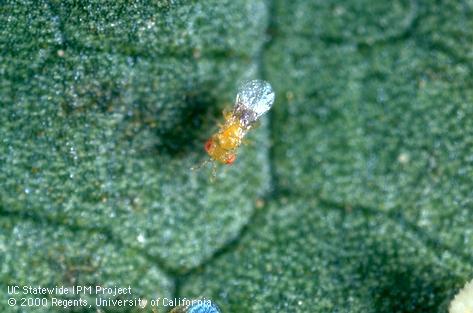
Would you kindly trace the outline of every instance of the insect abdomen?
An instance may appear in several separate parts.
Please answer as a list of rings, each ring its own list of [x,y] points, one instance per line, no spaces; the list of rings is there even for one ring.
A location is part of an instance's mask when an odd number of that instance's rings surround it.
[[[244,131],[241,125],[238,121],[229,121],[223,126],[217,134],[213,135],[211,139],[206,143],[205,148],[207,152],[211,158],[221,163],[226,164],[231,164],[235,161],[236,157],[235,150],[240,146],[242,139],[244,135]]]

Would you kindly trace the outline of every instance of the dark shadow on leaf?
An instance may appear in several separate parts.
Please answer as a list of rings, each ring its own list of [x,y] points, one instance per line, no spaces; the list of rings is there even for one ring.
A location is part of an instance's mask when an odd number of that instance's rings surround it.
[[[368,296],[372,298],[373,312],[446,312],[450,301],[461,282],[451,271],[441,271],[433,261],[427,263],[419,261],[422,257],[413,249],[413,256],[399,255],[392,252],[402,250],[402,248],[388,248],[378,242],[367,247],[372,254],[366,260],[361,262],[358,272],[361,276],[361,285],[368,286]]]
[[[167,131],[159,133],[160,141],[156,146],[156,149],[163,153],[176,157],[182,157],[193,151],[203,150],[204,143],[207,137],[211,134],[212,130],[216,125],[216,120],[219,113],[218,104],[216,99],[210,95],[206,88],[199,88],[187,93],[185,98],[186,108],[175,122],[173,127],[169,128]]]
[[[182,108],[177,108],[164,124],[162,116],[170,113],[169,108],[157,109],[147,106],[137,105],[132,115],[123,122],[118,132],[122,137],[120,141],[129,143],[130,150],[137,151],[135,157],[142,158],[156,157],[160,155],[167,155],[173,158],[180,158],[185,157],[192,153],[198,152],[205,153],[203,148],[205,141],[216,128],[216,123],[221,111],[218,100],[210,93],[212,86],[205,86],[201,85],[194,86],[189,90],[183,90],[184,96]]]

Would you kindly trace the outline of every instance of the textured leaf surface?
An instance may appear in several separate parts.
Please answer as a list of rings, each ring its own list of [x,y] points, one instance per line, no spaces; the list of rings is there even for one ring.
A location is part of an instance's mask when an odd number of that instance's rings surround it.
[[[270,311],[309,312],[445,312],[456,288],[462,287],[462,281],[465,275],[471,275],[473,268],[471,262],[428,241],[407,223],[400,218],[389,217],[380,212],[360,208],[349,210],[330,203],[321,203],[309,198],[285,198],[269,204],[254,221],[238,243],[227,253],[215,259],[201,272],[190,278],[183,291],[185,295],[199,296],[203,294],[219,301],[225,312],[265,312]]]
[[[51,288],[55,286],[102,286],[111,287],[118,286],[124,288],[130,286],[132,293],[128,298],[140,297],[146,299],[155,299],[159,297],[171,297],[174,289],[174,284],[172,280],[148,259],[136,251],[113,242],[104,234],[68,230],[64,227],[49,223],[43,224],[22,219],[15,218],[10,220],[2,219],[0,223],[1,279],[2,287],[13,283],[20,286],[41,286]],[[67,299],[79,299],[79,296],[53,294],[48,297],[51,304],[52,298]],[[64,308],[52,308],[34,307],[26,309],[41,312],[49,312],[55,309],[59,311]],[[95,303],[95,296],[82,295],[81,297],[94,307]],[[2,300],[0,307],[3,312],[8,312],[9,308]],[[17,295],[19,305],[24,295]],[[22,312],[22,308],[15,307],[16,312]],[[39,298],[33,295],[29,295],[25,297]],[[110,296],[104,295],[105,300]]]
[[[0,275],[1,284],[130,284],[143,296],[211,297],[225,312],[445,312],[455,292],[473,277],[472,191],[473,187],[473,84],[472,78],[473,3],[466,1],[433,2],[420,0],[374,1],[235,1],[83,2],[35,1],[3,1],[0,10]],[[205,158],[202,145],[215,128],[222,109],[232,103],[240,80],[258,77],[262,73],[278,94],[269,121],[251,133],[250,144],[243,147],[234,166],[219,171],[219,178],[211,184],[209,170],[189,171]],[[1,300],[0,311],[16,312]]]
[[[410,41],[405,43],[371,49],[362,55],[352,46],[333,47],[318,43],[320,54],[311,53],[310,60],[317,60],[302,80],[322,81],[303,90],[285,89],[283,80],[279,91],[296,95],[283,106],[278,106],[275,124],[288,126],[275,129],[276,149],[276,169],[281,187],[298,193],[311,194],[316,193],[325,198],[349,205],[359,204],[390,212],[399,211],[409,219],[447,244],[472,249],[471,231],[455,234],[451,229],[459,227],[466,230],[472,219],[470,182],[473,173],[472,138],[466,134],[473,128],[471,120],[473,95],[467,76],[471,73],[466,66],[457,63],[447,55],[433,51],[427,53]],[[306,131],[300,132],[302,126]]]
[[[24,212],[36,216],[44,216],[60,223],[91,229],[103,229],[128,246],[141,249],[144,253],[157,258],[169,269],[180,271],[195,266],[236,235],[249,218],[255,198],[267,188],[268,180],[265,140],[260,145],[258,140],[265,138],[266,129],[260,129],[255,140],[258,149],[247,147],[235,167],[224,173],[217,183],[209,184],[209,171],[192,172],[189,168],[201,162],[206,157],[201,153],[205,137],[211,133],[222,108],[233,101],[239,79],[256,74],[253,60],[261,44],[260,38],[266,24],[264,5],[259,2],[206,2],[201,4],[184,2],[129,5],[120,1],[104,5],[98,2],[70,3],[50,2],[8,3],[2,7],[2,86],[0,171],[2,207],[6,212]],[[243,179],[248,183],[238,184]]]
[[[277,106],[274,125],[275,153],[275,167],[280,188],[297,193],[312,194],[346,205],[362,205],[389,212],[399,212],[408,220],[446,244],[466,252],[473,248],[473,232],[468,226],[473,219],[471,186],[473,174],[473,138],[471,134],[473,123],[470,117],[473,113],[472,70],[471,65],[441,49],[434,49],[417,38],[425,38],[415,28],[406,33],[405,38],[362,47],[345,43],[331,44],[315,36],[311,42],[297,36],[276,40],[269,53],[268,70],[284,103]],[[423,24],[425,16],[419,14],[417,24]],[[453,232],[455,228],[465,229],[465,232]],[[285,54],[280,54],[282,47],[286,47]]]
[[[272,160],[276,189],[273,201],[248,228],[238,243],[190,278],[181,293],[185,295],[205,294],[221,301],[225,311],[356,312],[445,312],[455,292],[473,276],[472,188],[473,180],[472,117],[471,45],[465,43],[471,36],[472,5],[467,3],[440,4],[396,1],[369,5],[358,1],[338,2],[314,1],[275,1],[274,6],[273,40],[264,54],[265,73],[277,92],[271,127],[273,143]]]

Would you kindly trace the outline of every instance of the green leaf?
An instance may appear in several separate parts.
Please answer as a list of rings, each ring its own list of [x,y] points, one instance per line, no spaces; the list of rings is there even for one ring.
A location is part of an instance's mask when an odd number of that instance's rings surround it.
[[[204,270],[189,278],[181,293],[186,296],[197,296],[204,295],[218,302],[225,312],[445,312],[456,289],[462,287],[464,278],[472,273],[473,267],[469,259],[448,250],[429,240],[415,228],[400,217],[388,216],[379,211],[359,207],[349,209],[327,202],[320,202],[311,198],[297,197],[284,197],[279,201],[271,202],[257,217],[231,250],[213,260]]]
[[[11,0],[0,5],[0,259],[1,285],[60,285],[77,284],[131,286],[136,297],[208,297],[217,303],[224,312],[444,312],[457,290],[473,277],[472,187],[473,167],[473,88],[472,74],[473,4],[469,1],[435,2],[421,0],[371,1],[249,1],[245,0],[76,2]],[[218,169],[218,178],[211,183],[211,169],[189,170],[206,159],[203,143],[216,129],[223,108],[232,104],[239,81],[260,76],[271,82],[278,96],[269,118],[250,134],[250,144],[241,148],[235,165]],[[19,312],[21,308],[0,301],[0,312]],[[37,312],[51,312],[51,308],[35,308]]]
[[[297,36],[276,40],[268,53],[268,71],[283,102],[275,107],[274,129],[276,178],[281,189],[298,194],[313,195],[348,206],[362,205],[393,213],[399,213],[444,244],[463,251],[473,248],[472,232],[467,229],[473,218],[471,191],[473,172],[472,120],[467,117],[473,115],[472,67],[443,49],[435,49],[424,43],[425,37],[414,28],[403,36],[407,38],[379,42],[370,46],[341,43],[334,44],[316,37],[310,42]],[[416,24],[422,24],[423,15],[418,15]],[[284,45],[286,54],[279,54]],[[453,232],[456,228],[465,230],[462,232]]]
[[[0,182],[0,205],[2,261],[0,268],[2,284],[115,284],[119,286],[135,285],[137,295],[171,297],[176,273],[184,272],[211,257],[217,250],[235,237],[251,217],[255,200],[268,189],[269,180],[267,126],[260,128],[252,135],[253,144],[242,148],[238,163],[230,169],[218,168],[218,179],[212,183],[209,166],[196,172],[189,169],[207,159],[203,145],[215,129],[223,108],[233,102],[239,81],[258,75],[256,63],[267,21],[264,3],[251,1],[206,1],[202,3],[182,1],[134,2],[116,1],[105,4],[99,1],[73,2],[47,1],[4,1],[0,9],[0,95]],[[87,258],[100,263],[87,275],[74,271],[70,273],[62,264],[84,263]]]
[[[248,227],[239,241],[186,281],[181,293],[185,296],[203,295],[220,300],[225,312],[445,312],[456,291],[473,277],[472,193],[473,161],[472,139],[473,89],[470,45],[464,42],[473,31],[465,27],[473,16],[473,7],[469,4],[440,4],[398,1],[364,5],[356,1],[340,2],[275,1],[274,8],[273,39],[264,55],[266,75],[272,82],[277,93],[271,124],[273,145],[272,160],[276,190],[268,206]]]
[[[3,286],[11,285],[24,286],[36,288],[40,286],[46,288],[81,286],[93,286],[92,296],[86,292],[79,295],[72,295],[72,288],[67,296],[55,292],[49,296],[49,304],[52,305],[53,298],[67,300],[72,300],[81,298],[88,303],[83,302],[77,309],[89,309],[89,305],[95,307],[96,298],[114,298],[106,294],[101,296],[95,294],[95,286],[129,288],[132,294],[129,298],[155,299],[161,297],[171,297],[174,287],[174,283],[170,277],[164,273],[149,259],[132,249],[114,242],[107,236],[103,234],[72,230],[50,222],[43,224],[18,218],[0,220],[0,244],[2,271],[1,281]],[[67,308],[56,306],[52,308],[31,306],[26,309],[30,311],[43,312],[60,311]],[[19,304],[15,309],[22,303],[24,298],[37,299],[44,297],[31,294],[24,295],[22,288],[19,295],[14,296]],[[4,313],[12,309],[1,301],[0,307]]]
[[[256,75],[254,59],[261,46],[260,38],[265,27],[265,12],[263,3],[207,1],[203,3],[159,2],[152,5],[119,1],[105,5],[98,3],[25,2],[7,2],[2,8],[2,60],[2,88],[0,166],[2,207],[7,212],[25,212],[76,227],[110,232],[115,239],[159,260],[162,265],[173,271],[183,271],[199,264],[236,235],[252,214],[254,199],[267,188],[268,181],[266,128],[257,131],[254,146],[243,149],[237,166],[220,174],[216,183],[209,183],[211,172],[206,169],[194,172],[189,169],[205,160],[204,141],[214,130],[222,108],[233,101],[238,80]]]

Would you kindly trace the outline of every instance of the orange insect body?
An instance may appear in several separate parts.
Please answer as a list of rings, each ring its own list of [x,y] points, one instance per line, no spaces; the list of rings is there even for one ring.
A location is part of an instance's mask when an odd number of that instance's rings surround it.
[[[274,101],[274,94],[268,82],[257,80],[253,80],[245,83],[239,88],[233,112],[224,113],[225,123],[221,125],[219,131],[208,140],[205,145],[205,149],[212,160],[225,164],[232,164],[236,159],[236,150],[241,145],[243,138],[251,128],[256,120],[262,115],[270,109]]]
[[[247,132],[244,125],[237,119],[230,115],[225,115],[225,124],[221,126],[219,131],[215,134],[206,142],[205,149],[211,158],[214,160],[224,164],[232,164],[236,158],[236,150],[241,144],[243,138]]]

